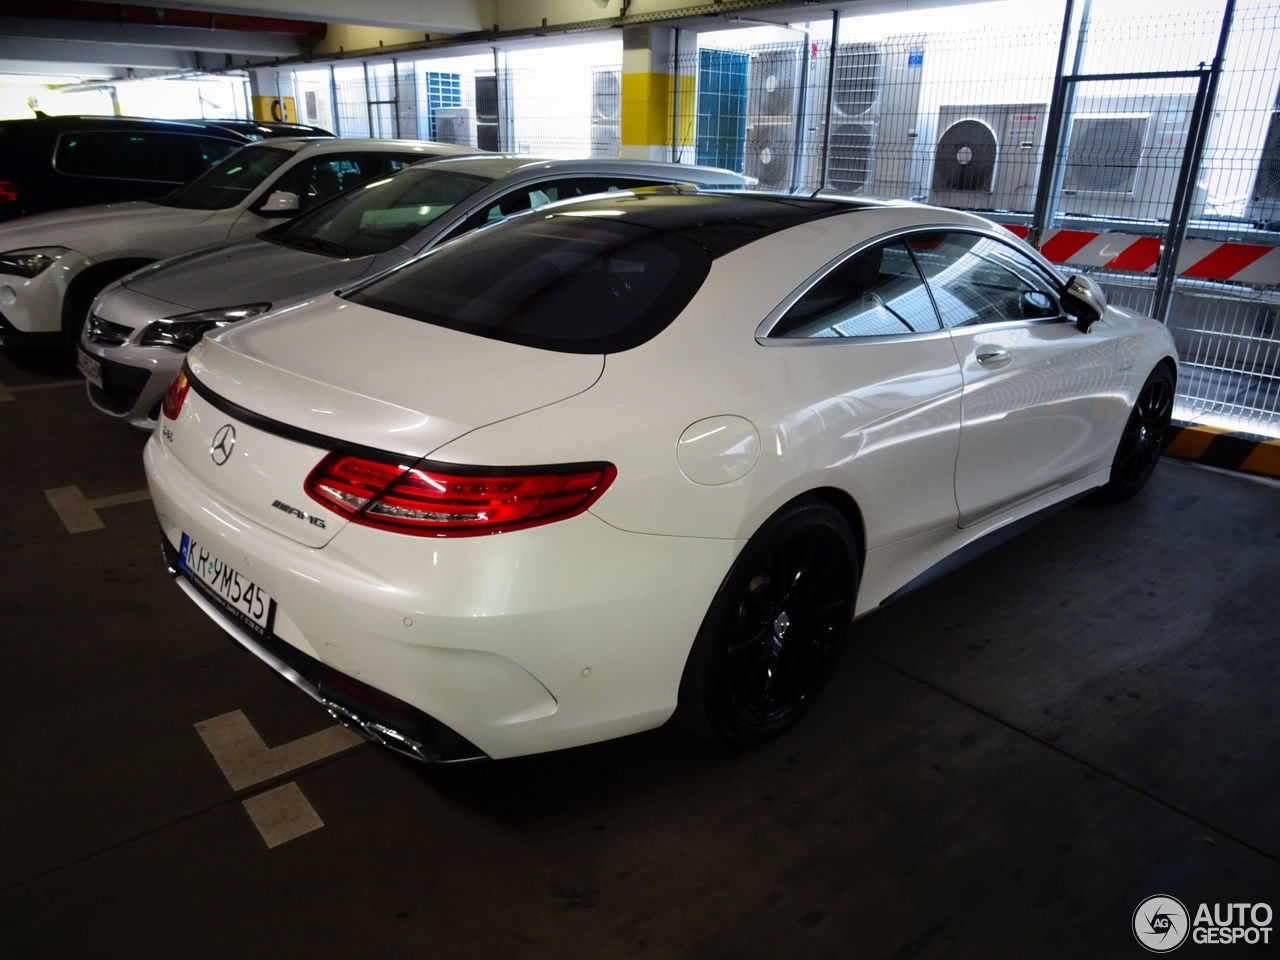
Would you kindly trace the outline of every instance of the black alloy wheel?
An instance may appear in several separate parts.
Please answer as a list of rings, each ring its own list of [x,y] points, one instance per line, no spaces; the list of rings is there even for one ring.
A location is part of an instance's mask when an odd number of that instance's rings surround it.
[[[751,746],[773,738],[795,723],[812,704],[833,672],[844,631],[852,619],[857,579],[856,545],[847,523],[836,509],[821,499],[804,497],[781,509],[747,544],[709,609],[691,654],[681,686],[681,716],[700,729],[733,746]]]
[[[1113,463],[1109,482],[1099,491],[1104,498],[1118,502],[1131,498],[1145,486],[1153,473],[1162,451],[1165,436],[1172,417],[1175,389],[1174,376],[1167,366],[1161,365],[1150,376],[1140,392],[1125,426]]]

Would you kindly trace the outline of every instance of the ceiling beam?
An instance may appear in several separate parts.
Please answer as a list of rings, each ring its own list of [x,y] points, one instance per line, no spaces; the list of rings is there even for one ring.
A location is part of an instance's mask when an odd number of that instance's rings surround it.
[[[482,0],[364,0],[356,5],[347,0],[198,0],[194,2],[163,0],[162,5],[166,7],[314,21],[403,28],[417,31],[450,34],[479,31],[485,27],[481,13]],[[595,4],[587,1],[594,10]]]
[[[165,27],[9,17],[0,17],[0,43],[9,40],[58,40],[78,48],[67,50],[60,60],[94,61],[98,56],[95,44],[138,47],[156,47],[215,54],[244,54],[262,57],[295,57],[307,51],[301,38],[280,34],[215,29],[211,30],[180,27]]]

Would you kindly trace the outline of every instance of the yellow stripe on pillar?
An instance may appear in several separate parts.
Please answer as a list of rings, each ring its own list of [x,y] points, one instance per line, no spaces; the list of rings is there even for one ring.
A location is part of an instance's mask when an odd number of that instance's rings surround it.
[[[672,75],[665,73],[644,72],[640,73],[624,73],[622,77],[621,142],[624,146],[669,146],[671,120],[669,114]]]

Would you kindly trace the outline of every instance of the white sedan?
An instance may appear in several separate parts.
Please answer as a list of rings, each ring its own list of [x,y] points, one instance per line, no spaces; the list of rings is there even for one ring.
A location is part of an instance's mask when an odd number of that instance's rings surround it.
[[[980,217],[920,206],[650,188],[552,205],[486,228],[357,286],[206,337],[171,387],[144,459],[172,573],[191,599],[242,644],[345,721],[385,744],[426,761],[499,758],[563,748],[655,728],[674,715],[727,743],[748,746],[778,735],[798,720],[818,695],[855,620],[1029,518],[1092,491],[1125,500],[1148,481],[1171,410],[1176,374],[1174,343],[1161,324],[1107,304],[1088,279],[1065,280],[1031,249]]]

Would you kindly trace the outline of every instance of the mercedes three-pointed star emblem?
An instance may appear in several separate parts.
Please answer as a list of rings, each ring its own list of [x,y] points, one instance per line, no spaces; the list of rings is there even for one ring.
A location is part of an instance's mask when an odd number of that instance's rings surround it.
[[[210,449],[210,454],[214,463],[220,466],[226,463],[230,457],[235,444],[236,438],[235,427],[231,424],[226,424],[215,433]]]

